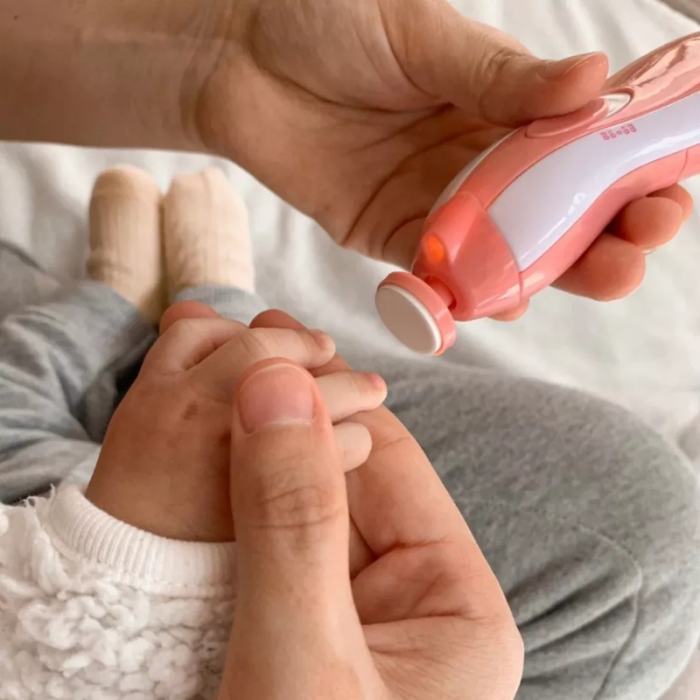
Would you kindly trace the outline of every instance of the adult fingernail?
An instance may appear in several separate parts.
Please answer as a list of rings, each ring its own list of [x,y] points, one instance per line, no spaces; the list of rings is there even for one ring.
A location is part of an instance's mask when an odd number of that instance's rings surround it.
[[[313,388],[313,379],[302,369],[286,364],[276,364],[262,369],[248,378],[239,389],[237,395],[237,403],[242,427],[246,433],[250,434],[271,428],[287,425],[308,425],[312,423],[315,415],[315,396]]]
[[[558,61],[548,61],[543,63],[539,70],[541,76],[548,80],[562,79],[574,70],[589,60],[593,56],[600,55],[596,52],[592,52]]]

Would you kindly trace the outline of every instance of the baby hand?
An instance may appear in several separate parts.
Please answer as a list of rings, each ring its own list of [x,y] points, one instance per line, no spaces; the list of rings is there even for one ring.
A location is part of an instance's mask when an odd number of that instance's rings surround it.
[[[276,358],[287,359],[310,370],[322,367],[335,356],[335,344],[326,334],[307,330],[263,328],[250,329],[243,324],[218,317],[209,309],[204,308],[200,317],[183,318],[169,325],[149,353],[139,376],[112,419],[87,496],[96,506],[118,519],[160,536],[189,541],[231,541],[234,537],[229,491],[231,408],[236,386],[241,375],[255,363]],[[381,377],[350,371],[341,371],[318,378],[319,389],[334,424],[335,436],[347,471],[365,462],[371,450],[371,436],[365,426],[348,420],[355,414],[379,407],[386,397],[386,387]]]

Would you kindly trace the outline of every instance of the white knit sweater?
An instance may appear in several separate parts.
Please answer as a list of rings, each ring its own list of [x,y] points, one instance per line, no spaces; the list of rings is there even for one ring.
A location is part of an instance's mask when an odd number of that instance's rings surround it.
[[[235,553],[233,544],[212,545],[176,542],[159,538],[114,520],[87,501],[79,488],[72,486],[23,506],[0,506],[0,700],[184,700],[215,697],[230,633],[234,601]]]

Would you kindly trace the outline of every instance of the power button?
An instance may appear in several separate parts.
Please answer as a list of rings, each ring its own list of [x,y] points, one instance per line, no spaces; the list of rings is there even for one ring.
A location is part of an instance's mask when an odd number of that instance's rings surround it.
[[[542,119],[534,122],[528,126],[525,133],[527,137],[534,139],[540,139],[554,137],[576,129],[584,129],[597,121],[606,117],[609,111],[607,99],[598,98],[577,111],[564,116]]]
[[[625,92],[619,92],[606,95],[591,102],[576,112],[562,116],[538,120],[527,127],[525,133],[528,138],[539,139],[554,137],[576,129],[584,129],[596,122],[614,116],[623,110],[632,100],[632,94]]]

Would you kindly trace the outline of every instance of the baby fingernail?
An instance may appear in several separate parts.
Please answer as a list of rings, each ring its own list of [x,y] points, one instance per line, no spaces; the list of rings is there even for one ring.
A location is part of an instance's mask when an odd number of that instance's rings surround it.
[[[308,425],[312,423],[315,415],[315,397],[312,377],[302,369],[286,364],[275,364],[262,369],[246,379],[239,389],[237,395],[237,402],[241,423],[245,432],[249,434],[273,427],[288,425]]]
[[[373,388],[377,390],[386,391],[387,387],[385,380],[379,375],[375,373],[366,373],[366,377]]]
[[[318,330],[312,330],[310,332],[312,336],[321,349],[329,351],[335,351],[335,341],[326,333],[322,331]]]

